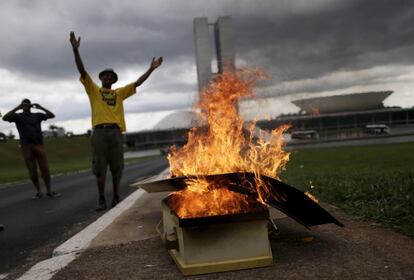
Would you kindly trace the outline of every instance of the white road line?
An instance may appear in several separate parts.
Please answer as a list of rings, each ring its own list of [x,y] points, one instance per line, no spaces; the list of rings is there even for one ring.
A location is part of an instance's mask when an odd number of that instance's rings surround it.
[[[118,217],[132,206],[145,192],[143,189],[138,189],[122,201],[115,207],[103,215],[97,220],[91,224],[74,236],[56,248],[53,253],[53,257],[38,263],[32,267],[23,275],[18,280],[30,280],[34,279],[39,280],[49,280],[60,270],[66,266],[75,259],[80,252],[86,250],[89,246],[94,238],[113,222]]]

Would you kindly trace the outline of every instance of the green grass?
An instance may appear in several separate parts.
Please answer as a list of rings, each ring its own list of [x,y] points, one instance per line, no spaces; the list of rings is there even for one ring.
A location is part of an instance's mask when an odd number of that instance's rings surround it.
[[[331,148],[295,151],[282,176],[287,183],[303,190],[307,190],[314,194],[323,201],[336,205],[346,213],[355,218],[370,221],[391,227],[409,236],[414,237],[414,155],[414,143],[403,143],[399,144],[377,145],[354,147]]]
[[[323,201],[334,204],[352,217],[370,221],[391,227],[414,238],[414,143],[403,143],[401,144],[375,145],[354,147],[332,148],[305,150],[294,152],[282,176],[284,181],[293,186],[304,190],[308,190]],[[54,138],[45,140],[49,163],[52,174],[63,173],[90,168],[91,162],[90,139],[86,137],[75,137],[71,138]],[[5,143],[0,143],[0,183],[10,182],[29,178],[26,170],[17,141],[9,141]]]
[[[86,136],[74,136],[76,137],[64,138],[46,138],[44,143],[47,153],[51,174],[67,173],[91,168],[91,149],[90,138]],[[28,174],[20,150],[18,141],[14,140],[9,141],[5,143],[0,143],[0,184],[15,181],[28,179]],[[148,159],[146,158],[140,158],[138,159],[130,159],[124,161],[127,163]]]
[[[45,139],[45,147],[47,152],[49,163],[51,174],[63,173],[78,170],[90,168],[91,162],[90,140],[89,137],[83,136],[82,137],[60,138],[49,138]],[[15,140],[10,140],[5,143],[0,143],[0,168],[1,172],[0,177],[0,183],[10,182],[29,178],[21,153],[19,146],[19,142]]]

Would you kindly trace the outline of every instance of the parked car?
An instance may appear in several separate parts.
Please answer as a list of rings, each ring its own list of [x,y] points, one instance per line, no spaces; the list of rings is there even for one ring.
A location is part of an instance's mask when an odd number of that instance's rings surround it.
[[[300,140],[311,139],[318,140],[319,138],[319,134],[317,131],[313,130],[301,130],[297,131],[293,131],[291,134],[291,139],[296,139]]]

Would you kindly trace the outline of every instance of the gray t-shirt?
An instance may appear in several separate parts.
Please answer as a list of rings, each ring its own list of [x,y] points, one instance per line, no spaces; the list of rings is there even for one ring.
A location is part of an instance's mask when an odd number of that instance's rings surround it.
[[[47,118],[46,114],[42,113],[26,113],[22,113],[14,114],[12,118],[11,118],[9,122],[15,122],[18,131],[20,136],[20,145],[31,144],[43,144],[43,138],[41,130],[41,121],[46,120]]]

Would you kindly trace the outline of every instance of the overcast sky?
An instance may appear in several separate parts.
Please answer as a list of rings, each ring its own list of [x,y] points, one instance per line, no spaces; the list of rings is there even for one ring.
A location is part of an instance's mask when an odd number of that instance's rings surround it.
[[[261,89],[258,94],[264,97],[280,97],[275,100],[264,99],[250,109],[260,115],[294,112],[297,108],[289,103],[290,100],[323,94],[342,94],[362,91],[393,90],[394,94],[385,101],[387,106],[414,107],[414,97],[412,90],[414,83],[414,1],[392,0],[287,0],[273,1],[217,0],[213,1],[183,0],[146,1],[122,0],[71,1],[57,0],[44,1],[2,0],[0,4],[0,25],[2,41],[0,45],[0,111],[3,115],[26,97],[46,107],[55,113],[57,117],[44,123],[44,127],[53,124],[63,125],[69,130],[81,133],[90,127],[90,105],[80,82],[69,40],[69,32],[73,30],[81,39],[80,52],[87,70],[97,83],[99,71],[110,66],[118,72],[119,80],[115,86],[121,86],[138,78],[147,68],[153,56],[164,56],[164,64],[137,90],[137,94],[125,101],[127,130],[150,129],[156,122],[170,112],[191,107],[196,97],[197,91],[192,22],[194,17],[208,17],[210,22],[215,22],[219,15],[232,15],[237,65],[262,68],[271,78],[260,85]],[[7,133],[15,127],[1,120],[0,131]],[[265,101],[268,106],[260,106]]]

